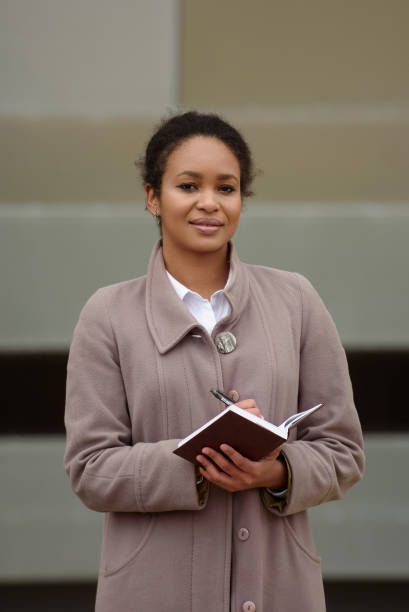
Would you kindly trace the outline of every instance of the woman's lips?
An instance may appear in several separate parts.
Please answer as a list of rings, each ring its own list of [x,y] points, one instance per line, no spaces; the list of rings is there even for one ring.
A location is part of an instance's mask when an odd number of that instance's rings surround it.
[[[222,227],[222,223],[216,219],[200,218],[190,222],[191,226],[192,225],[201,233],[210,235],[215,233]]]

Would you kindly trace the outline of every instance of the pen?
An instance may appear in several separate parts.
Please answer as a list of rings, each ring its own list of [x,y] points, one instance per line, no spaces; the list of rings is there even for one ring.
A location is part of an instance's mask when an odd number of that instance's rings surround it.
[[[215,397],[221,401],[227,406],[233,405],[234,403],[229,396],[228,396],[223,392],[219,390],[212,388],[210,391]]]

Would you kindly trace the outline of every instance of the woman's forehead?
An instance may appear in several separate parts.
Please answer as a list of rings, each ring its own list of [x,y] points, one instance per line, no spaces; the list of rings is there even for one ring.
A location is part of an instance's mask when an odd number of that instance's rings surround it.
[[[240,175],[240,168],[238,160],[232,151],[224,142],[217,138],[213,137],[199,135],[190,138],[182,142],[169,156],[166,166],[166,170],[173,174],[192,173],[203,174],[203,172],[209,172],[233,176],[239,179]]]

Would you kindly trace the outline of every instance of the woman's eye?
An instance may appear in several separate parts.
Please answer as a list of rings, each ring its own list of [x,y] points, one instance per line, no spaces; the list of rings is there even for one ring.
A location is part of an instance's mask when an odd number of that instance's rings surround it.
[[[225,193],[232,193],[236,190],[235,189],[232,185],[221,185],[219,188],[219,190]]]
[[[180,189],[186,191],[193,191],[196,189],[196,185],[193,183],[183,183],[179,185],[179,187]]]

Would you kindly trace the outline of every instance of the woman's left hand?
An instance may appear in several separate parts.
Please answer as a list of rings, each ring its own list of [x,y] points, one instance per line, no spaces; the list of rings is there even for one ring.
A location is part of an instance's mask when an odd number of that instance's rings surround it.
[[[202,449],[202,453],[196,457],[200,465],[199,472],[210,482],[230,492],[234,492],[253,488],[264,487],[280,490],[286,488],[288,483],[287,469],[285,463],[277,459],[283,446],[278,447],[264,458],[258,461],[253,461],[243,456],[227,444],[220,445],[221,453],[211,448],[206,447]]]

